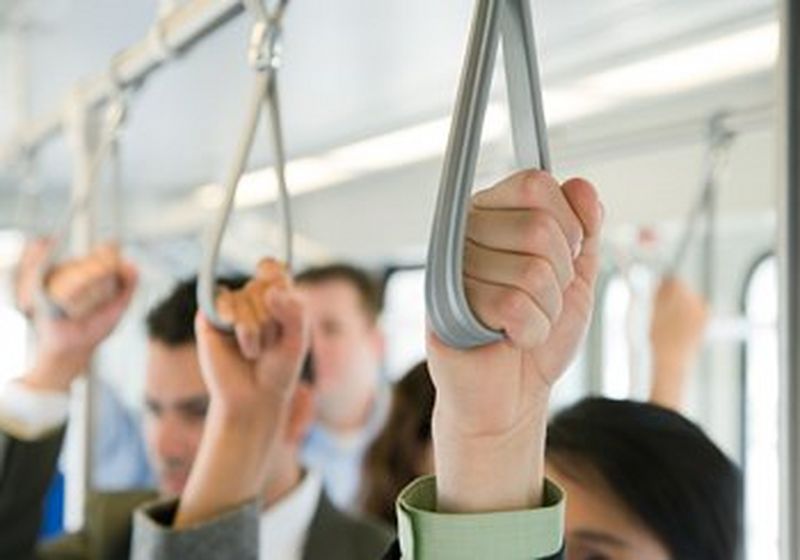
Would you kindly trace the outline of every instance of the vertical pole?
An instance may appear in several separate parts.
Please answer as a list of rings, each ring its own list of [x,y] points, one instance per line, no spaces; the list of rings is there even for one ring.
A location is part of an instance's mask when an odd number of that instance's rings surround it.
[[[800,294],[797,289],[800,277],[800,172],[800,7],[796,0],[782,0],[782,45],[780,63],[780,108],[778,115],[781,188],[779,202],[780,223],[778,249],[780,280],[779,324],[781,369],[780,451],[781,513],[780,517],[781,559],[788,560],[800,559],[800,329]]]
[[[91,365],[85,375],[73,384],[70,416],[72,428],[67,454],[65,527],[69,530],[76,530],[83,526],[86,497],[92,486],[92,476],[94,432],[93,403],[94,384]],[[92,122],[84,96],[76,92],[70,107],[68,117],[68,127],[73,155],[73,180],[70,194],[74,205],[84,201],[81,209],[74,214],[70,232],[70,249],[73,254],[86,255],[94,245],[94,205],[90,171],[93,148]]]

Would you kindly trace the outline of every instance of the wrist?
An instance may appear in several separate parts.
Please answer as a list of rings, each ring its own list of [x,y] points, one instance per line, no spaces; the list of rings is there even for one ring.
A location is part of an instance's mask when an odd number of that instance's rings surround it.
[[[260,399],[257,406],[239,403],[226,403],[212,397],[207,414],[206,429],[215,431],[220,435],[240,436],[251,440],[254,433],[264,434],[274,430],[278,421],[282,416],[281,412],[285,406],[275,403],[270,399]]]
[[[531,408],[527,414],[502,430],[488,430],[481,433],[464,430],[457,419],[442,411],[434,413],[433,427],[437,481],[438,506],[440,511],[455,512],[475,512],[508,511],[534,508],[541,505],[544,479],[544,452],[546,429],[546,397],[544,406]]]
[[[652,365],[655,378],[662,375],[677,376],[685,375],[689,368],[691,360],[689,352],[688,355],[678,351],[653,351]]]
[[[38,357],[34,365],[23,377],[21,381],[30,388],[37,390],[68,393],[72,383],[81,373],[85,371],[88,364],[89,359],[78,359],[74,357],[45,354]]]

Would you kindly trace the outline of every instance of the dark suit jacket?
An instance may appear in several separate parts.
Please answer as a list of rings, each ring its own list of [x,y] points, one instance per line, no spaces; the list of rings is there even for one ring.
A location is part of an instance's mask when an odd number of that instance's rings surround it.
[[[171,528],[178,504],[175,499],[147,505],[137,512],[134,557],[151,560],[171,560],[175,558],[191,558],[195,560],[226,558],[248,560],[258,558],[258,512],[253,503],[198,528],[175,532]],[[316,511],[310,525],[303,555],[303,560],[378,560],[392,541],[392,532],[384,526],[374,522],[353,517],[336,509],[323,492],[320,497]]]
[[[303,556],[304,560],[377,560],[393,538],[393,532],[387,527],[376,522],[355,518],[336,509],[323,491],[317,510],[310,526]]]
[[[157,497],[153,491],[135,492],[95,493],[87,500],[85,530],[37,545],[37,536],[41,523],[44,498],[49,484],[53,477],[64,434],[62,430],[40,440],[31,442],[20,441],[0,432],[0,560],[126,560],[129,556],[134,510]],[[391,532],[385,527],[376,523],[354,518],[337,510],[323,493],[310,526],[304,556],[304,560],[375,560],[385,550],[392,537]],[[174,513],[174,501],[171,507]]]
[[[132,511],[142,503],[155,499],[156,494],[151,491],[96,493],[88,497],[85,515],[86,522],[84,530],[48,541],[37,545],[37,535],[41,524],[43,504],[48,486],[56,471],[56,465],[64,434],[62,429],[40,440],[30,442],[20,441],[0,431],[0,558],[19,560],[123,560],[128,557],[132,526]]]

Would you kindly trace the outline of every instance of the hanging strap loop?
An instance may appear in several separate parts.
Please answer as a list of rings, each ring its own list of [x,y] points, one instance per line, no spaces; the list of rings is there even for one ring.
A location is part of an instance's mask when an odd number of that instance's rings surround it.
[[[232,326],[220,317],[216,308],[216,273],[221,245],[234,204],[238,185],[247,164],[262,111],[265,106],[269,115],[271,140],[275,154],[274,166],[279,192],[279,206],[282,226],[283,258],[287,268],[291,269],[293,257],[290,199],[286,178],[286,157],[283,134],[277,80],[278,71],[282,61],[282,22],[288,0],[281,0],[275,9],[269,12],[260,0],[245,0],[245,4],[255,20],[251,33],[247,56],[249,65],[256,72],[242,134],[224,183],[224,199],[209,235],[205,248],[198,281],[197,294],[198,304],[209,321],[222,332],[232,332]]]
[[[487,327],[473,314],[466,297],[463,282],[463,261],[466,221],[480,145],[481,135],[498,46],[502,35],[513,139],[518,165],[525,167],[549,170],[550,160],[542,103],[540,82],[529,0],[477,0],[444,162],[429,246],[426,275],[426,308],[433,330],[448,345],[458,348],[470,348],[502,340],[504,334]]]
[[[38,302],[44,311],[56,317],[62,317],[66,314],[50,297],[46,286],[48,278],[66,249],[65,245],[69,238],[71,227],[76,217],[91,210],[92,194],[98,189],[104,165],[110,160],[113,166],[110,184],[113,199],[112,222],[115,229],[114,241],[118,243],[121,239],[121,191],[118,155],[118,146],[119,134],[128,116],[128,102],[125,89],[119,78],[116,63],[112,63],[108,78],[113,90],[106,103],[100,124],[100,131],[95,150],[91,153],[80,153],[76,156],[88,160],[86,177],[87,189],[72,188],[80,194],[73,198],[63,218],[54,231],[49,252],[43,260],[39,273]],[[75,131],[83,135],[86,131]]]
[[[710,211],[715,194],[721,182],[723,173],[727,165],[732,147],[737,134],[727,126],[726,121],[727,115],[723,113],[713,115],[708,124],[708,149],[705,160],[702,186],[696,200],[689,213],[674,255],[667,267],[666,276],[676,276],[686,258],[690,245],[696,234],[703,217]]]

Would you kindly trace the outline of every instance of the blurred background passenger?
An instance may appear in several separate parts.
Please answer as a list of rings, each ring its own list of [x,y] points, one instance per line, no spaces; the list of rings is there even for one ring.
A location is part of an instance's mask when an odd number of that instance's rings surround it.
[[[322,474],[326,490],[335,504],[344,510],[356,509],[364,452],[383,427],[389,403],[389,389],[380,371],[384,353],[384,337],[378,322],[383,304],[379,285],[363,270],[343,262],[304,270],[295,279],[307,305],[312,319],[312,332],[310,365],[315,379],[316,417],[304,447],[303,454],[304,463]]]
[[[395,500],[402,489],[415,478],[432,473],[434,469],[431,428],[431,417],[435,396],[435,390],[429,376],[427,364],[424,360],[417,364],[396,383],[393,389],[390,409],[384,428],[368,450],[365,456],[361,497],[361,507],[363,511],[392,525],[396,525]]]

